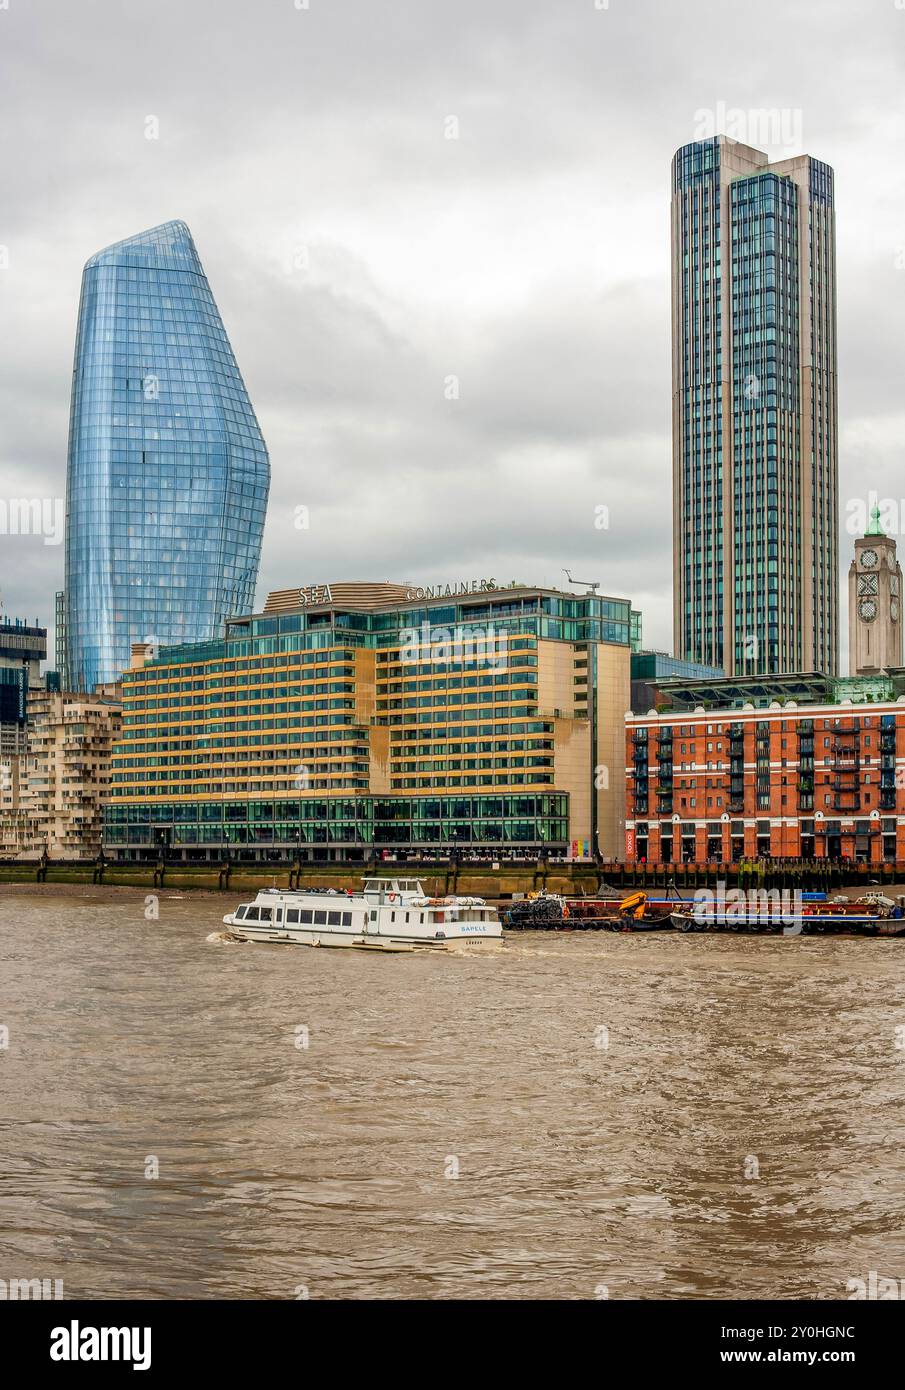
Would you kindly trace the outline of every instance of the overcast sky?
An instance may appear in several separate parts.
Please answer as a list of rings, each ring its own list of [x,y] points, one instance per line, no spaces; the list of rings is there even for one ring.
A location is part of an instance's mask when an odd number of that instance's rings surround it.
[[[700,134],[701,111],[784,112],[776,158],[804,149],[836,169],[839,313],[841,558],[847,570],[846,501],[855,493],[905,498],[905,175],[905,0],[460,0],[278,0],[0,0],[0,143],[2,176],[0,278],[0,497],[64,497],[71,371],[81,267],[97,248],[173,217],[189,223],[271,452],[272,486],[258,591],[343,578],[431,582],[483,576],[562,585],[564,567],[643,609],[646,645],[671,649],[669,182],[673,150]],[[63,549],[26,536],[3,537],[0,582],[5,613],[53,622],[53,592],[63,584]],[[309,529],[296,529],[296,508],[309,508]],[[609,529],[594,525],[599,507],[609,508]]]

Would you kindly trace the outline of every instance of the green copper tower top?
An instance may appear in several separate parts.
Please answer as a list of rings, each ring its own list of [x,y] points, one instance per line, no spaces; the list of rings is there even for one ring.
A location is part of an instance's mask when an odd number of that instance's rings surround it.
[[[875,505],[871,512],[871,523],[864,534],[869,535],[886,535],[880,522],[880,509],[879,505]]]

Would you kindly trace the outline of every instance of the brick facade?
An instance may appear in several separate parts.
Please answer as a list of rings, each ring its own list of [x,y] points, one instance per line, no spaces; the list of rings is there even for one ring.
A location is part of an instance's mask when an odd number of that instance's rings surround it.
[[[858,705],[832,704],[751,709],[672,710],[628,717],[626,731],[626,863],[729,862],[752,858],[845,858],[876,863],[905,861],[905,703]]]

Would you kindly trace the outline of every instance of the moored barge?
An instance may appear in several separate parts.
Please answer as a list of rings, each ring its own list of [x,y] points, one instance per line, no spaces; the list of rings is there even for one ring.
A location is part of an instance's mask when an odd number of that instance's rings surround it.
[[[569,898],[544,892],[514,902],[502,918],[506,930],[550,930],[571,932],[584,930],[637,931],[665,930],[806,935],[839,934],[885,937],[905,935],[905,922],[900,905],[878,893],[867,893],[855,900],[837,899],[829,903],[823,893],[780,896],[778,904],[766,894],[700,900],[672,896],[653,898],[640,890],[625,897]]]

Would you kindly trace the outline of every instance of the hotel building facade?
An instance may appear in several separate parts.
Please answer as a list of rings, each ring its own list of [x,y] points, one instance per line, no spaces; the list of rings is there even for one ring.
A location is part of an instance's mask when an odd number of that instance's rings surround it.
[[[763,152],[721,136],[683,146],[672,164],[672,364],[674,647],[677,657],[718,667],[731,675],[838,670],[836,271],[833,170],[806,154],[771,164]]]
[[[670,706],[629,716],[626,722],[626,863],[728,863],[757,858],[846,859],[875,863],[905,861],[905,668],[870,678],[831,679],[820,675],[676,683],[659,687]]]
[[[624,718],[630,703],[630,651],[640,643],[640,617],[626,600],[518,586],[499,588],[490,580],[427,590],[392,584],[345,583],[272,593],[262,614],[229,620],[217,641],[171,647],[150,656],[139,646],[122,683],[122,735],[114,749],[104,849],[123,858],[141,858],[160,851],[188,860],[218,859],[228,852],[247,859],[307,858],[364,859],[376,854],[477,854],[498,857],[557,855],[620,857],[624,842]]]

